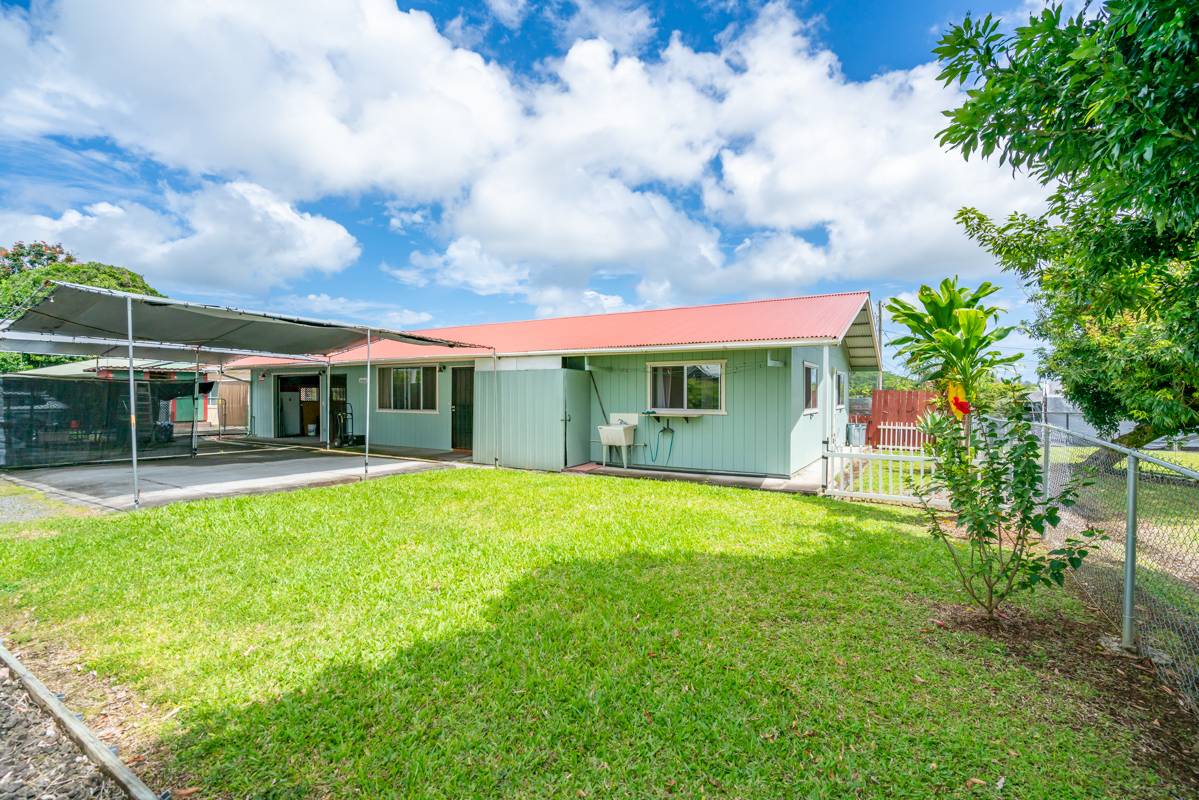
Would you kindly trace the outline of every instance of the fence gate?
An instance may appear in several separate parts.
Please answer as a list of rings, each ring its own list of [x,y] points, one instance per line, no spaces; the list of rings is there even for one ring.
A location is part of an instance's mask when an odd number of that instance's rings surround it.
[[[934,457],[913,453],[877,452],[825,449],[824,457],[823,493],[830,496],[895,502],[919,505],[921,492],[928,492],[938,462]],[[928,502],[937,507],[947,507],[947,501],[941,496],[931,496]]]

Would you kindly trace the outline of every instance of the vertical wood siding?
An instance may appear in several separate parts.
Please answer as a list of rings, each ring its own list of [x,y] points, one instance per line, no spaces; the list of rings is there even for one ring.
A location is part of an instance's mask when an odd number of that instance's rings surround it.
[[[668,419],[658,422],[642,415],[630,459],[630,465],[707,471],[789,476],[789,419],[791,415],[790,354],[785,348],[770,351],[772,357],[783,362],[781,367],[767,367],[767,350],[694,351],[686,353],[592,356],[588,360],[608,415],[621,412],[645,412],[647,403],[647,363],[662,361],[726,361],[725,415],[704,415],[687,421],[678,417],[668,420],[675,433],[672,450],[668,434],[658,435]],[[593,388],[591,402],[591,458],[597,462],[602,457],[596,427],[604,419]]]
[[[563,369],[539,369],[535,370],[504,370],[499,372],[500,401],[499,405],[500,463],[506,467],[547,470],[561,470],[564,465],[565,432],[563,419],[564,403],[563,389],[565,377]],[[496,433],[495,372],[475,370],[475,439],[474,460],[478,463],[493,463]]]
[[[832,404],[834,395],[829,389],[829,377],[823,374],[823,348],[818,346],[792,348],[791,355],[793,367],[791,372],[790,469],[794,473],[822,458],[822,444],[826,434],[824,415]],[[817,394],[820,409],[817,413],[804,414],[803,362],[816,365],[820,381]],[[829,371],[848,372],[848,361],[843,347],[829,347]],[[848,407],[833,410],[832,430],[843,442],[848,421]]]

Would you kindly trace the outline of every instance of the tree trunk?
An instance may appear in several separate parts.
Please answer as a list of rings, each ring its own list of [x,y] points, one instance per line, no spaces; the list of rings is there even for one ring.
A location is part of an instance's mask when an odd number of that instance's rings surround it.
[[[1104,447],[1098,447],[1095,452],[1088,456],[1080,466],[1085,470],[1092,470],[1097,474],[1113,470],[1116,464],[1124,458],[1124,454],[1112,449]],[[1114,439],[1115,443],[1131,449],[1140,449],[1160,436],[1151,424],[1139,423],[1133,430]]]

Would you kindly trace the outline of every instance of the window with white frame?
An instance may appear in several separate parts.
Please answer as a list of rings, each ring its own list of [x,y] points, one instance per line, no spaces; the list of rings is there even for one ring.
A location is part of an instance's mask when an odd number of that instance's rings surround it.
[[[437,366],[416,366],[414,367],[386,367],[378,369],[378,409],[385,411],[404,411],[437,412]]]
[[[804,395],[804,409],[805,413],[817,411],[819,407],[818,391],[819,387],[818,369],[816,365],[804,363],[803,368],[803,374],[804,382],[803,387]]]
[[[848,373],[840,371],[834,371],[835,406],[838,408],[844,408],[846,404],[846,400],[848,393]]]
[[[706,413],[721,413],[724,409],[725,362],[671,362],[667,363],[652,363],[648,365],[648,403],[650,408],[659,411],[686,411]]]

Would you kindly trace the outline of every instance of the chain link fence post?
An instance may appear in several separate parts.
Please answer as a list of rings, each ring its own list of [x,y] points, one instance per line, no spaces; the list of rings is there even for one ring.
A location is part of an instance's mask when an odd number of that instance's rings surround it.
[[[1123,604],[1121,646],[1126,650],[1132,652],[1137,651],[1135,623],[1136,546],[1138,522],[1137,517],[1138,457],[1130,453],[1127,458],[1126,497],[1127,501],[1124,570]]]
[[[1042,451],[1042,498],[1043,502],[1047,502],[1050,495],[1050,475],[1051,457],[1050,450],[1051,446],[1050,435],[1050,429],[1046,424],[1042,423],[1041,427]]]

